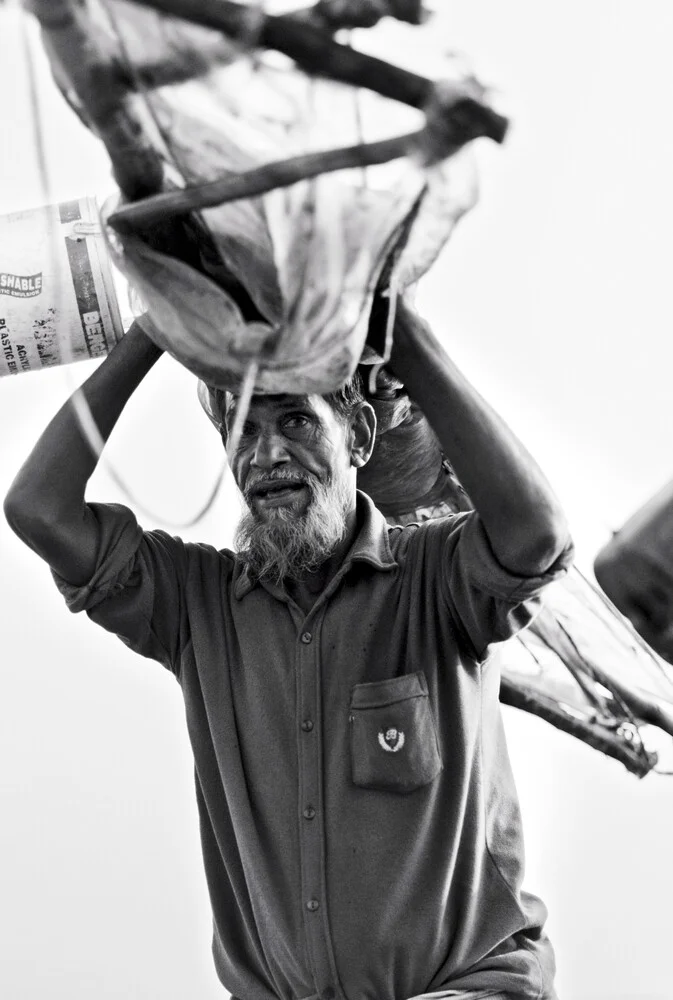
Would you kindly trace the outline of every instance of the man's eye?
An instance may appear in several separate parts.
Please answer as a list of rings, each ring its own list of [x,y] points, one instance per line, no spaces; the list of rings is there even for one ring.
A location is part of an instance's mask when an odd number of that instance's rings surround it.
[[[283,424],[284,428],[292,430],[302,429],[308,426],[310,422],[309,418],[302,414],[291,414],[284,418]]]

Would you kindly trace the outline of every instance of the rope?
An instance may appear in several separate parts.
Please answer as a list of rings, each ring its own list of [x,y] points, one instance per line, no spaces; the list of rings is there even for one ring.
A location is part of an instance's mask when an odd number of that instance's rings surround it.
[[[113,465],[102,456],[105,443],[81,387],[77,387],[70,371],[66,366],[63,370],[64,379],[70,391],[73,406],[82,434],[103,468],[131,504],[146,517],[172,528],[183,530],[197,524],[213,507],[225,478],[226,462],[224,463],[206,500],[197,513],[186,521],[174,522],[149,509],[139,500]],[[34,146],[41,187],[46,205],[54,204],[54,196],[43,129],[43,113],[34,53],[29,34],[27,13],[23,9],[19,20],[21,43],[27,71]],[[50,229],[50,252],[53,266],[58,259],[60,247],[60,236],[55,229]],[[74,361],[71,345],[67,337],[61,347],[63,357],[66,365]],[[62,311],[63,292],[60,285],[55,289],[57,314]]]
[[[227,465],[231,466],[231,459],[236,451],[254,390],[255,382],[259,369],[259,359],[252,359],[245,372],[235,420],[224,463],[207,501],[203,507],[189,522],[178,525],[170,525],[181,529],[192,527],[206,515],[213,505],[225,480]],[[104,0],[104,7],[121,52],[127,70],[133,80],[146,109],[162,139],[173,165],[184,181],[186,176],[186,172],[171,140],[170,133],[165,129],[156,112],[148,90],[129,54],[128,48],[119,25],[119,21],[108,0]],[[258,4],[251,12],[251,18],[244,38],[238,40],[248,46],[252,47],[262,26],[264,17],[263,4]],[[223,266],[225,264],[218,251]],[[164,524],[170,523],[163,520]]]
[[[255,359],[249,363],[243,379],[239,396],[235,419],[230,438],[227,445],[227,457],[231,468],[233,458],[236,454],[254,390],[255,383],[259,369],[259,362]]]

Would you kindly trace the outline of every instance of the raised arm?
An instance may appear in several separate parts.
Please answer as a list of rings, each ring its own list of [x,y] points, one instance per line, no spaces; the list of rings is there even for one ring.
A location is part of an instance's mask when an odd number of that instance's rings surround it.
[[[85,501],[86,485],[96,466],[97,459],[82,431],[75,409],[73,395],[50,422],[16,477],[4,502],[5,515],[12,529],[64,579],[75,585],[86,583],[95,569],[98,546],[98,529],[96,520]],[[134,322],[122,340],[83,385],[81,389],[103,440],[107,440],[129,398],[162,353]]]
[[[502,420],[455,366],[428,327],[404,302],[399,302],[396,319],[394,344],[389,366],[425,414],[439,440],[443,450],[479,514],[496,557],[503,566],[516,574],[535,576],[547,570],[569,544],[569,533],[565,517],[551,488],[534,460]]]

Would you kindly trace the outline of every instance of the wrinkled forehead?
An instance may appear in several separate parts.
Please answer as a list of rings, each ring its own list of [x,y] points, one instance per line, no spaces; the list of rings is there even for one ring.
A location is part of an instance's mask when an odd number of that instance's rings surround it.
[[[256,395],[251,398],[248,410],[249,416],[262,415],[272,415],[277,412],[283,412],[296,408],[310,409],[315,412],[319,412],[330,405],[318,394],[275,394],[273,395]],[[222,417],[225,424],[231,426],[238,411],[239,399],[241,397],[227,391],[225,395]]]

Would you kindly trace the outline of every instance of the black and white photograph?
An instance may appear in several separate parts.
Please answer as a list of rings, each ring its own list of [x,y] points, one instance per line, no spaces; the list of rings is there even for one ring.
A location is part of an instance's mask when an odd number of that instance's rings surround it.
[[[665,0],[546,3],[516,0],[0,0],[0,689],[0,996],[5,1000],[673,1000],[670,901],[673,897],[673,345],[670,295],[673,254],[673,7]]]

